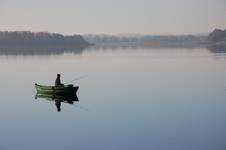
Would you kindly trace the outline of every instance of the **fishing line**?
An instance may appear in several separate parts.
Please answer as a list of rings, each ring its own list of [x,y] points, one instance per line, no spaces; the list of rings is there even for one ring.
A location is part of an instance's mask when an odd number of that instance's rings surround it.
[[[81,106],[79,106],[75,104],[71,105],[73,106],[80,109],[85,111],[89,111],[89,110]]]

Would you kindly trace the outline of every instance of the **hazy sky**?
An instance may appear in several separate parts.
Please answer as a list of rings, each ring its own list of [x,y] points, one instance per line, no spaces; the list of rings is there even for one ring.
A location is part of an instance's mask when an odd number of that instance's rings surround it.
[[[124,33],[155,34],[183,34],[208,32],[216,28],[226,28],[226,0],[0,0],[0,30],[20,30],[43,31],[56,32],[66,34],[102,33],[113,34]]]

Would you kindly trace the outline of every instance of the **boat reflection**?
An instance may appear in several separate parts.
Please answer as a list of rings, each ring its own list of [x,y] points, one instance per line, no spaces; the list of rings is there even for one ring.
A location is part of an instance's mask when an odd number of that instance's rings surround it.
[[[55,106],[56,106],[58,112],[62,111],[61,110],[61,103],[75,104],[74,103],[74,102],[78,102],[79,100],[76,94],[70,95],[66,95],[52,94],[48,94],[36,93],[35,98],[36,99],[40,98],[43,99],[50,101],[51,101],[55,102]]]

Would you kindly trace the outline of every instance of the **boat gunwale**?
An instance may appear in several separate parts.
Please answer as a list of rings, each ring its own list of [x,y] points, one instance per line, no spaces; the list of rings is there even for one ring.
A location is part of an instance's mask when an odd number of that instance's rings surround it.
[[[77,91],[79,87],[79,86],[68,85],[66,86],[52,86],[40,85],[36,83],[35,82],[35,87],[37,91],[63,91],[61,92],[66,91]]]

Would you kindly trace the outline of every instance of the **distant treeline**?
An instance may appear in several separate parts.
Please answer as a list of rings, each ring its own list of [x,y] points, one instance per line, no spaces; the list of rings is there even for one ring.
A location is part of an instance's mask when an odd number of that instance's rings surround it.
[[[208,39],[210,42],[215,42],[213,43],[220,42],[225,42],[226,44],[226,29],[224,30],[219,29],[215,29],[214,31],[209,34]]]
[[[83,37],[89,42],[93,43],[96,45],[107,45],[105,44],[112,45],[116,44],[125,45],[133,45],[152,46],[166,46],[189,45],[196,45],[204,43],[206,40],[206,36],[200,35],[195,36],[193,35],[187,35],[169,36],[161,35],[163,36],[144,35],[120,35],[122,36],[116,35],[117,36],[111,35],[84,35]]]
[[[56,47],[80,47],[89,46],[90,44],[86,41],[85,41],[81,35],[64,36],[64,35],[59,34],[55,33],[41,32],[36,33],[27,31],[17,31],[13,32],[7,31],[0,31],[0,47],[8,47],[8,46],[12,47],[16,46],[29,47],[33,46],[34,47],[47,47],[51,46]]]
[[[184,48],[211,47],[216,47],[220,49],[225,49],[226,45],[226,30],[214,29],[210,34],[192,35],[159,35],[161,36],[155,35],[93,35],[91,34],[82,36],[87,40],[87,41],[93,43],[97,46],[102,47],[136,47],[140,48],[139,47],[143,48],[143,47],[164,48]]]
[[[8,31],[0,31],[0,55],[40,55],[57,54],[61,54],[66,52],[77,53],[81,53],[89,46],[95,44],[94,49],[111,49],[126,48],[130,49],[145,48],[182,48],[191,49],[199,47],[205,47],[209,49],[213,52],[220,53],[226,53],[226,30],[215,29],[214,31],[209,34],[195,35],[162,35],[160,36],[152,35],[94,35],[90,34],[81,36],[82,35],[76,35],[66,36],[59,34],[55,33],[41,32],[36,33],[28,31],[14,31],[16,32]]]
[[[188,35],[159,35],[161,36],[155,35],[94,35],[90,34],[82,36],[89,42],[94,43],[96,48],[99,49],[112,49],[125,48],[129,49],[150,48],[156,48],[160,49],[165,48],[184,48],[188,49],[199,48],[206,48],[210,50],[211,52],[216,53],[225,53],[226,51],[226,30],[215,29],[214,31],[209,34],[208,33],[204,34]]]

